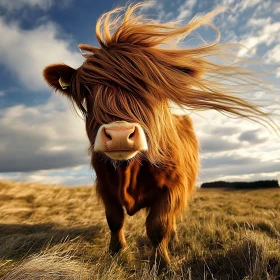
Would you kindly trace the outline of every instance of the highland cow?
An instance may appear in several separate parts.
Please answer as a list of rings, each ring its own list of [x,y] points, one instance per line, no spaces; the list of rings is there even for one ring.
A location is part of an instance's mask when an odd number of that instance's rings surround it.
[[[241,98],[237,94],[243,83],[248,85],[251,78],[251,71],[239,67],[233,62],[229,65],[214,63],[208,56],[226,54],[228,45],[219,44],[220,31],[211,23],[211,19],[222,10],[219,8],[201,17],[196,17],[183,27],[171,22],[163,24],[155,20],[149,20],[135,10],[146,5],[142,3],[127,7],[124,14],[118,15],[123,9],[115,9],[101,16],[96,24],[96,35],[101,47],[95,47],[83,44],[78,46],[84,52],[85,61],[77,70],[63,64],[49,65],[44,71],[44,77],[49,85],[73,101],[85,117],[86,129],[90,143],[91,163],[96,173],[96,190],[104,204],[107,221],[111,232],[111,238],[109,248],[110,252],[118,252],[127,246],[123,230],[125,213],[133,215],[142,208],[147,208],[146,231],[154,249],[150,261],[160,260],[163,267],[170,263],[167,246],[171,236],[176,236],[176,216],[181,213],[195,185],[199,165],[198,144],[189,115],[175,116],[170,109],[170,103],[192,110],[211,109],[259,121],[266,118],[267,114],[260,108]],[[174,38],[178,42],[202,25],[210,25],[218,34],[216,41],[193,48],[174,47]]]

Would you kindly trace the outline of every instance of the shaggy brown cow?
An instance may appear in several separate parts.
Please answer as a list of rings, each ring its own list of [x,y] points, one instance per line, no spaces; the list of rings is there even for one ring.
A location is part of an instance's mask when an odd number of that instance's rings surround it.
[[[184,208],[186,201],[194,187],[199,166],[198,155],[198,143],[189,117],[172,115],[170,108],[170,102],[192,109],[213,109],[234,114],[238,116],[259,120],[268,115],[250,103],[236,96],[235,91],[251,79],[250,71],[239,68],[235,65],[219,65],[205,58],[225,52],[226,46],[219,45],[219,31],[209,22],[221,9],[215,10],[200,18],[193,19],[188,25],[179,27],[173,23],[162,24],[153,20],[147,20],[143,16],[135,14],[135,9],[145,6],[143,3],[128,7],[123,16],[114,16],[122,10],[116,9],[103,15],[97,22],[96,33],[101,48],[85,45],[79,45],[80,49],[86,51],[84,63],[76,70],[64,64],[50,65],[44,71],[44,76],[49,85],[65,95],[73,101],[85,116],[87,134],[90,142],[91,162],[97,176],[96,186],[98,194],[104,203],[107,221],[111,232],[110,251],[117,252],[126,247],[126,243],[123,231],[124,221],[124,208],[129,215],[133,215],[142,208],[148,208],[146,224],[147,234],[152,243],[154,250],[151,260],[157,257],[163,266],[170,262],[167,247],[170,237],[175,231],[175,218]],[[177,48],[165,48],[159,45],[171,43],[172,39],[181,39],[202,25],[209,25],[217,31],[218,37],[216,41],[196,48],[183,49]],[[227,84],[229,79],[239,87]]]

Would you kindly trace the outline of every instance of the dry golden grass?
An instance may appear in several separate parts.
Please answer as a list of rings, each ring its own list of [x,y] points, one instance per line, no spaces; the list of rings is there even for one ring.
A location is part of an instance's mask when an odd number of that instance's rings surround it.
[[[274,189],[248,191],[244,190],[233,191],[217,189],[210,190],[204,189],[198,190],[191,200],[190,207],[178,223],[178,233],[180,242],[172,251],[172,266],[170,271],[164,275],[156,276],[156,268],[149,272],[147,260],[151,251],[151,247],[145,233],[145,210],[132,217],[126,217],[125,232],[129,246],[126,251],[112,258],[107,252],[109,234],[102,205],[96,199],[94,189],[86,186],[71,188],[67,187],[8,182],[0,182],[0,278],[7,280],[48,279],[52,280],[65,279],[69,280],[104,279],[238,279],[267,280],[280,279],[280,190]]]

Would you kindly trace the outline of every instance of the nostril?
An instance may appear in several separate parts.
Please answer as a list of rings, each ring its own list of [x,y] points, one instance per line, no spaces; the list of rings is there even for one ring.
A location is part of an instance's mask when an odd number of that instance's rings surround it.
[[[135,131],[131,133],[128,138],[130,139],[133,138],[134,134],[135,136]]]
[[[135,133],[135,128],[134,128],[132,133],[129,134],[128,139],[132,139],[134,137]]]
[[[112,136],[105,130],[107,129],[104,129],[104,133],[107,138],[107,139],[112,140]]]

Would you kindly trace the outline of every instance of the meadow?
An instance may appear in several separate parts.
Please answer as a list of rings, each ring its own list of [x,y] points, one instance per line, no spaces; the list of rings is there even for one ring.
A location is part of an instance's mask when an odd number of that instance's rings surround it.
[[[172,248],[172,264],[169,271],[157,276],[157,266],[149,270],[148,259],[151,249],[145,230],[145,211],[141,211],[132,217],[126,216],[125,233],[129,247],[123,252],[112,257],[108,253],[109,233],[102,204],[96,198],[94,188],[89,186],[73,187],[57,186],[1,181],[0,186],[0,279],[5,280],[25,280],[29,279],[50,280],[66,279],[71,280],[110,279],[185,279],[189,280],[212,279],[275,280],[280,279],[280,189],[237,190],[219,189],[199,189],[195,191],[185,212],[178,221],[178,231],[179,243]]]

